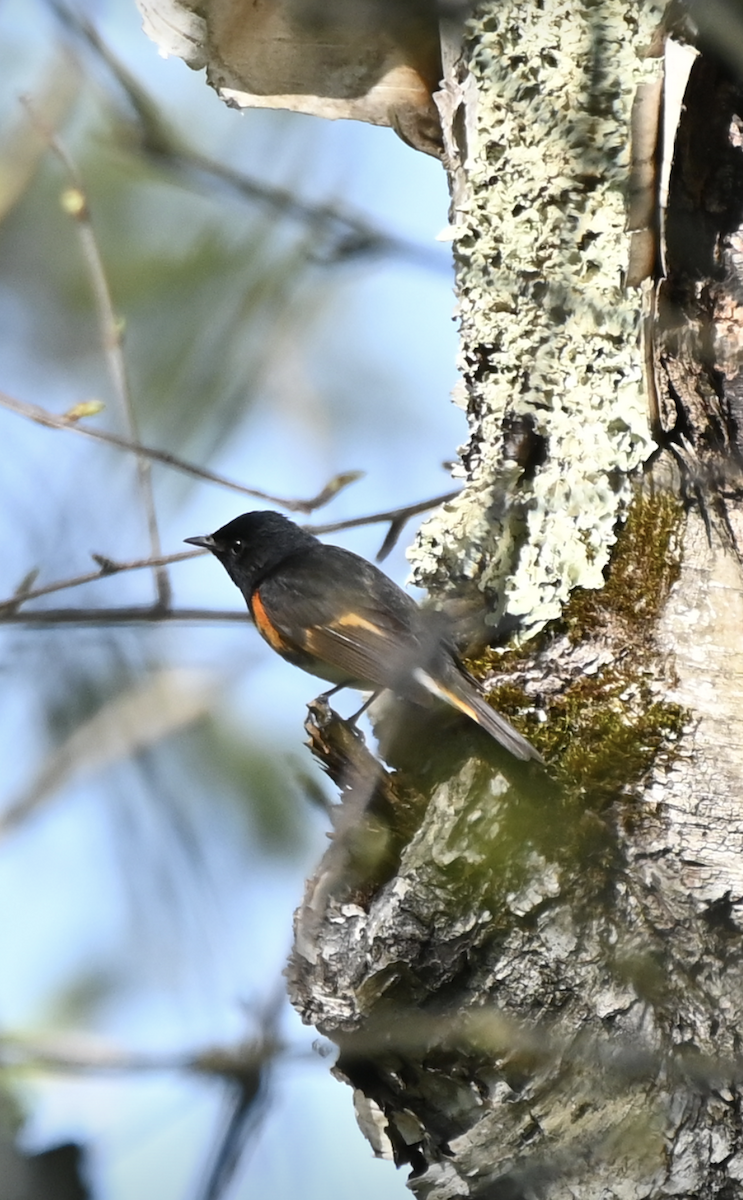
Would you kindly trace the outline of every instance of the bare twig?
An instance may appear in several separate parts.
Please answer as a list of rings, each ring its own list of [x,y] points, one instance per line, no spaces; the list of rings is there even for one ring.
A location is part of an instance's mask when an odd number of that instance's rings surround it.
[[[32,122],[45,138],[51,150],[57,155],[69,177],[71,186],[63,195],[63,208],[76,222],[94,296],[101,332],[103,346],[125,430],[132,442],[139,445],[138,423],[134,409],[126,362],[122,348],[122,324],[116,315],[102,257],[92,224],[88,202],[82,179],[69,153],[53,129],[43,123],[27,97],[24,104]],[[153,492],[150,460],[137,449],[136,454],[138,480],[149,536],[151,556],[158,560],[162,552]],[[162,566],[153,568],[159,606],[167,608],[171,599],[171,589],[167,570]]]
[[[460,493],[456,490],[422,501],[406,506],[402,506],[395,509],[362,517],[352,518],[337,522],[319,525],[302,525],[307,532],[317,535],[340,531],[372,524],[397,521],[401,518],[408,518],[452,500]]]
[[[338,493],[341,489],[362,476],[363,472],[346,472],[330,481],[315,497],[308,499],[294,499],[276,496],[248,487],[221,475],[196,465],[168,452],[148,447],[116,434],[94,428],[83,423],[75,417],[53,414],[39,406],[22,401],[0,391],[0,406],[36,423],[49,428],[74,431],[89,438],[100,441],[127,452],[139,454],[181,472],[294,512],[309,513],[320,507]],[[147,560],[148,565],[160,562],[158,558]],[[178,561],[165,557],[164,562]]]
[[[381,547],[376,557],[377,561],[383,561],[389,554],[397,543],[407,521],[407,516],[401,516],[390,522],[389,528]]]
[[[91,556],[101,564],[99,570],[72,577],[33,589],[21,587],[7,600],[0,602],[0,620],[5,619],[16,611],[22,603],[58,591],[83,585],[116,573],[156,567],[182,561],[200,556],[204,551],[190,551],[161,557],[156,560],[149,558],[121,563],[95,554]]]
[[[415,515],[453,500],[459,494],[458,491],[452,491],[427,500],[366,517],[354,518],[339,522],[321,525],[304,525],[305,530],[314,534],[323,534],[376,523],[389,522],[389,528],[379,552],[376,557],[378,561],[382,561],[394,547],[408,519]]]

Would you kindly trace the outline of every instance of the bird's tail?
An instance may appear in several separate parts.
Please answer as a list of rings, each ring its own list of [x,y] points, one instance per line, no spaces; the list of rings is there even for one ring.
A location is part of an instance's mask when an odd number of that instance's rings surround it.
[[[452,671],[448,673],[445,681],[435,678],[428,672],[420,668],[414,671],[415,678],[427,691],[466,715],[480,726],[502,746],[517,758],[523,761],[535,760],[541,763],[545,762],[538,751],[516,730],[513,725],[490,706],[474,681],[470,682],[467,677],[452,664]]]

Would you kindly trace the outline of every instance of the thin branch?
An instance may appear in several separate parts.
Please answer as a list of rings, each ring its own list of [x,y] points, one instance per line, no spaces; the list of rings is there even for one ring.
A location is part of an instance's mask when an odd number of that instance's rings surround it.
[[[376,558],[378,562],[384,560],[394,547],[408,519],[415,515],[453,500],[460,492],[452,491],[428,500],[368,517],[355,518],[331,524],[310,526],[304,526],[307,531],[316,534],[330,533],[351,528],[385,521],[389,521],[389,528]]]
[[[31,611],[16,611],[0,616],[0,623],[41,626],[64,625],[122,625],[161,622],[215,623],[229,621],[244,621],[249,619],[246,611],[193,608],[175,609],[163,609],[157,604],[152,606],[135,606],[118,608],[62,609],[47,609]]]
[[[167,152],[145,144],[145,151],[160,164],[198,183],[200,177],[211,178],[241,197],[261,203],[292,220],[306,224],[313,234],[317,246],[310,260],[321,266],[334,266],[364,259],[396,258],[423,269],[451,275],[451,260],[439,252],[438,247],[419,244],[376,228],[364,218],[343,210],[339,205],[317,204],[299,198],[288,190],[266,184],[204,155],[185,149]]]
[[[132,442],[139,444],[139,433],[125,358],[122,348],[122,324],[116,315],[103,261],[91,220],[87,196],[79,171],[55,131],[43,123],[27,97],[24,104],[32,122],[43,135],[68,174],[71,186],[63,196],[63,207],[76,223],[96,305],[103,346],[125,430]],[[151,556],[158,560],[162,552],[156,512],[149,458],[136,450],[138,480],[149,536]],[[168,574],[164,567],[154,567],[154,574],[159,605],[166,609],[172,599]]]
[[[97,555],[92,555],[100,564],[99,570],[90,572],[32,589],[21,586],[13,596],[0,603],[0,620],[5,619],[13,614],[13,609],[17,610],[20,604],[58,591],[83,585],[120,572],[142,569],[149,569],[201,556],[205,551],[190,551],[161,557],[155,560],[148,558],[122,563]]]
[[[315,497],[306,500],[279,497],[248,487],[221,475],[198,466],[168,452],[148,447],[116,434],[96,429],[81,422],[78,418],[54,414],[39,406],[18,400],[0,391],[0,406],[16,414],[48,428],[73,431],[127,452],[141,455],[178,471],[294,512],[310,513],[334,497],[343,487],[361,478],[364,472],[345,472],[331,480]],[[158,558],[148,559],[148,563],[160,562]],[[167,556],[164,561],[172,561]]]
[[[455,499],[459,494],[459,490],[448,492],[438,496],[406,506],[402,506],[395,509],[362,517],[347,519],[339,522],[317,525],[306,524],[302,526],[307,532],[318,535],[384,522],[395,522],[399,520],[408,518]]]
[[[120,608],[74,609],[47,609],[28,612],[19,608],[28,601],[59,591],[93,582],[117,573],[155,568],[203,556],[208,550],[180,551],[171,555],[120,562],[98,554],[93,555],[100,569],[35,588],[29,586],[35,578],[35,573],[29,573],[14,594],[0,603],[0,622],[22,624],[53,624],[127,623],[158,620],[210,621],[215,620],[245,620],[245,612],[193,609],[172,610],[169,606],[164,609],[158,604],[154,606],[132,606]],[[393,510],[321,526],[303,526],[309,533],[324,533],[389,521],[392,530],[398,531],[408,518],[453,499],[459,493],[452,492]]]

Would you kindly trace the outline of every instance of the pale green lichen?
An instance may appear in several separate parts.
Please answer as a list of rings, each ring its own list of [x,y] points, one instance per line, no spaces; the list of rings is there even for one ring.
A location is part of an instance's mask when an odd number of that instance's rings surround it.
[[[480,7],[471,21],[465,52],[476,87],[466,92],[476,107],[467,114],[468,143],[465,164],[470,193],[453,218],[459,273],[462,346],[459,363],[466,385],[473,440],[464,452],[466,486],[461,496],[427,521],[411,554],[416,582],[434,588],[447,580],[474,580],[487,597],[494,621],[505,613],[520,617],[524,629],[534,631],[558,615],[573,587],[600,588],[618,522],[631,495],[627,477],[654,449],[649,430],[639,337],[639,294],[622,288],[629,247],[625,205],[630,159],[629,135],[631,107],[637,85],[660,70],[659,60],[645,56],[663,5],[629,0],[545,0],[542,4],[495,0]],[[502,455],[505,414],[527,415],[546,442],[546,458],[529,478]]]

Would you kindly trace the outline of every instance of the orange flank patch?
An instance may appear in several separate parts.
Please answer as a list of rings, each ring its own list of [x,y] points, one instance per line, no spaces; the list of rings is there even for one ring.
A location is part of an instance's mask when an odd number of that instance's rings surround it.
[[[251,611],[256,627],[260,633],[273,649],[282,654],[293,649],[290,644],[286,642],[282,636],[272,623],[265,610],[258,591],[255,591],[251,598]]]

